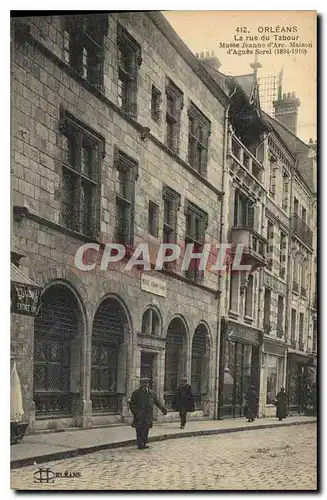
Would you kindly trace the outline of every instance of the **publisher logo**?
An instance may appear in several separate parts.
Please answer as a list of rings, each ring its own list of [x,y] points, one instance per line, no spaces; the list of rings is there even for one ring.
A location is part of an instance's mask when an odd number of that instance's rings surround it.
[[[54,483],[55,479],[70,479],[82,477],[80,472],[67,472],[69,471],[61,472],[55,472],[53,471],[49,468],[38,468],[38,470],[33,474],[34,478],[34,483],[44,483],[48,484],[50,483]]]

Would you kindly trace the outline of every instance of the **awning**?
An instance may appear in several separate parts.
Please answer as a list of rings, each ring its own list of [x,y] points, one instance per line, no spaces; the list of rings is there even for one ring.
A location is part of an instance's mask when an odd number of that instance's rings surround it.
[[[15,264],[11,263],[11,312],[19,314],[34,316],[37,311],[40,298],[40,294],[41,290],[39,285],[25,275]]]

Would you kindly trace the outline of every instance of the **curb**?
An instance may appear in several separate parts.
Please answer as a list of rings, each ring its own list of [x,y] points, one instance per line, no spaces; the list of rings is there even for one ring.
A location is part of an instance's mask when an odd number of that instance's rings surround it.
[[[103,444],[82,448],[80,448],[47,454],[34,457],[29,457],[21,459],[13,460],[10,465],[11,469],[15,469],[32,465],[36,462],[39,464],[55,460],[60,460],[68,458],[81,456],[103,450],[134,446],[135,444],[135,438],[123,441]],[[148,442],[162,441],[172,439],[193,437],[197,436],[216,435],[229,433],[242,432],[250,430],[260,430],[269,428],[284,427],[309,424],[316,424],[317,420],[303,421],[279,424],[277,423],[257,425],[251,429],[251,428],[247,426],[235,428],[215,429],[201,430],[185,432],[177,432],[173,434],[165,434],[157,436],[153,436],[148,439]]]

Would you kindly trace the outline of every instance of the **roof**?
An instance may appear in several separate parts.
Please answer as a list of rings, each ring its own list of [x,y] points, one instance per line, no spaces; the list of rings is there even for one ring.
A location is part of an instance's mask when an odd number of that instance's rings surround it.
[[[15,264],[11,263],[10,268],[11,277],[11,281],[16,283],[18,284],[22,284],[37,287],[39,288],[39,285],[38,285],[24,274]]]
[[[265,118],[276,131],[296,158],[298,160],[297,169],[304,182],[311,191],[315,191],[314,184],[314,177],[312,158],[308,156],[311,149],[314,151],[309,145],[305,143],[292,132],[283,124],[274,118],[263,112]]]
[[[242,87],[246,94],[249,100],[251,99],[252,95],[252,93],[255,81],[254,75],[252,72],[251,74],[236,76],[233,77]]]

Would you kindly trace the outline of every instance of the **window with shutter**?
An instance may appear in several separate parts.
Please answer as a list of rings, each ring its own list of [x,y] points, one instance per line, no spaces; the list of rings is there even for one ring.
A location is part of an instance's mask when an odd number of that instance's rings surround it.
[[[166,109],[166,144],[169,149],[173,152],[177,154],[179,153],[181,111],[183,107],[183,93],[168,77],[166,87],[167,104]]]
[[[154,121],[158,123],[160,122],[161,114],[161,107],[162,95],[160,91],[153,85],[152,84],[151,103],[151,116]]]
[[[177,214],[180,204],[180,195],[170,187],[164,186],[163,192],[164,208],[163,234],[163,243],[172,243],[176,242],[177,218]]]
[[[193,253],[201,253],[205,242],[205,233],[208,222],[208,215],[202,210],[191,202],[186,201],[185,210],[186,222],[185,245],[189,244],[193,244]],[[204,271],[199,269],[199,259],[192,259],[188,268],[185,272],[186,277],[198,282],[202,280],[204,275]]]
[[[116,148],[114,153],[115,157],[114,161],[117,173],[116,188],[116,210],[115,233],[115,238],[116,242],[128,246],[132,246],[134,239],[134,215],[135,193],[135,182],[138,176],[138,163],[123,152]]]
[[[125,112],[134,118],[137,118],[137,99],[138,77],[139,69],[142,62],[140,45],[136,41],[119,23],[118,25],[117,37],[118,57],[118,104]]]
[[[189,121],[188,155],[188,160],[191,166],[202,175],[205,176],[207,171],[208,147],[208,142],[211,130],[211,123],[195,105],[192,102],[188,111]]]
[[[152,236],[157,237],[158,235],[158,224],[159,206],[153,202],[149,200],[148,213],[148,231]]]
[[[104,154],[104,139],[79,120],[78,120],[65,110],[61,108],[60,130],[63,137],[62,170],[61,215],[61,221],[64,226],[91,237],[97,237],[100,229],[100,181],[101,161]]]
[[[85,16],[81,15],[73,16],[66,16],[64,20],[64,61],[68,64],[77,72],[90,83],[98,88],[102,88],[103,84],[103,49],[104,39],[108,30],[108,15],[100,14],[92,14]]]

